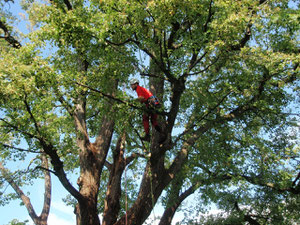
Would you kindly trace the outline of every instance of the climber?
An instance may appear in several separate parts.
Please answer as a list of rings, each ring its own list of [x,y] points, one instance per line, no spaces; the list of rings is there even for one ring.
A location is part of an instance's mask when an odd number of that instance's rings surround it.
[[[156,107],[160,104],[159,103],[157,99],[150,91],[143,87],[139,86],[139,81],[134,78],[130,80],[131,89],[136,91],[138,96],[137,100],[145,104],[148,110],[151,106]],[[145,141],[149,142],[150,140],[149,120],[151,117],[151,122],[154,128],[160,133],[162,132],[161,128],[158,124],[157,118],[158,116],[157,114],[150,112],[144,112],[143,117],[143,127],[144,125],[145,136],[141,138],[144,142]]]

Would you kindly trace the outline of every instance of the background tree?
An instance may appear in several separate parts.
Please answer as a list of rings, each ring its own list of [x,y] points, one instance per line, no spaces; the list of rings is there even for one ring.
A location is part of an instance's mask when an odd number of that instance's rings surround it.
[[[28,1],[24,5],[33,29],[26,37],[22,46],[15,43],[3,28],[1,63],[1,128],[2,157],[7,159],[15,153],[7,150],[3,144],[17,147],[21,140],[25,141],[29,150],[42,149],[50,157],[53,171],[65,188],[76,201],[77,224],[100,224],[98,213],[103,212],[102,224],[143,224],[160,198],[166,210],[161,219],[161,224],[170,224],[175,213],[186,198],[192,194],[196,195],[194,212],[199,212],[212,202],[230,214],[230,218],[255,224],[296,222],[300,212],[292,210],[299,198],[299,153],[297,133],[293,130],[298,121],[298,109],[287,110],[295,102],[299,75],[299,43],[297,37],[299,26],[298,6],[291,1],[261,0],[226,1],[222,0],[192,1],[115,1],[111,0],[95,1],[64,0],[45,2]],[[131,75],[142,75],[153,92],[162,100],[163,106],[158,112],[167,139],[159,144],[159,135],[153,130],[150,144],[140,142],[141,124],[139,117],[144,109],[130,100],[123,87]],[[67,177],[67,172],[79,167],[78,189]],[[124,185],[122,181],[125,169],[129,171]],[[106,194],[98,190],[106,184]],[[124,191],[128,183],[131,191]]]

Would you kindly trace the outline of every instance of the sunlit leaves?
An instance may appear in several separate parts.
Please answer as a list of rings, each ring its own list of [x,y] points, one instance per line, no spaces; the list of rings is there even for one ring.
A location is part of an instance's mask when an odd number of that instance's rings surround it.
[[[231,213],[232,221],[239,221],[244,213],[257,213],[263,216],[274,214],[274,218],[286,207],[294,206],[294,197],[278,195],[277,190],[288,190],[299,169],[299,150],[296,132],[290,127],[296,127],[298,116],[293,122],[288,115],[290,104],[295,102],[295,94],[289,87],[299,90],[297,81],[299,69],[298,39],[299,17],[296,10],[289,6],[289,1],[229,1],[221,0],[213,1],[181,0],[136,1],[114,0],[90,1],[72,0],[72,11],[63,1],[39,2],[26,1],[25,7],[32,28],[21,50],[10,49],[1,40],[1,52],[0,73],[1,119],[0,124],[1,142],[17,147],[26,142],[25,147],[33,151],[41,151],[38,139],[46,140],[52,144],[63,161],[65,170],[74,171],[78,166],[78,147],[76,141],[77,132],[74,123],[73,113],[79,100],[85,100],[85,111],[83,116],[87,125],[86,133],[92,142],[99,132],[104,116],[114,120],[114,135],[107,161],[111,163],[118,136],[125,133],[127,138],[126,153],[145,153],[137,134],[142,134],[141,111],[129,107],[132,101],[127,86],[129,77],[137,76],[136,72],[149,72],[149,58],[157,70],[152,75],[165,80],[164,95],[161,99],[167,114],[172,106],[170,100],[174,95],[176,82],[182,81],[185,85],[181,96],[175,126],[171,127],[173,138],[164,156],[164,165],[169,168],[177,154],[184,147],[188,154],[185,164],[167,189],[163,201],[166,205],[176,198],[175,194],[182,193],[193,184],[199,191],[199,207],[214,202],[229,213],[238,201],[241,211]],[[131,163],[128,176],[121,186],[127,185],[130,204],[136,198],[138,189],[136,183],[142,177],[144,166],[148,159],[140,157]],[[5,159],[23,159],[25,153],[17,155],[17,150],[2,146],[1,153]],[[99,199],[103,200],[108,173],[107,169],[102,175]],[[262,208],[265,200],[268,204],[268,209]],[[121,202],[124,207],[125,193]],[[256,209],[251,211],[248,205]],[[105,97],[101,92],[111,96]]]

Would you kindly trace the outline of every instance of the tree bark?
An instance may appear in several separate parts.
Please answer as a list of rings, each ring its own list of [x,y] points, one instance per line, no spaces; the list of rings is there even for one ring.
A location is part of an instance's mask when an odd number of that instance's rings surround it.
[[[24,193],[19,186],[13,179],[10,175],[7,169],[6,170],[0,161],[0,170],[2,174],[5,179],[11,186],[18,195],[24,204],[31,218],[36,225],[47,225],[47,222],[50,210],[51,198],[51,178],[50,173],[48,170],[48,159],[43,154],[42,159],[42,165],[45,169],[44,175],[45,177],[45,185],[44,202],[42,211],[39,217],[38,215],[37,215],[31,202],[30,198],[24,194]]]
[[[116,148],[113,153],[113,163],[110,167],[109,170],[110,172],[109,179],[107,187],[106,198],[104,204],[104,209],[102,225],[109,225],[114,224],[117,220],[120,209],[121,186],[121,180],[124,169],[126,165],[125,164],[124,152],[125,148],[125,143],[126,137],[124,133],[119,139]]]

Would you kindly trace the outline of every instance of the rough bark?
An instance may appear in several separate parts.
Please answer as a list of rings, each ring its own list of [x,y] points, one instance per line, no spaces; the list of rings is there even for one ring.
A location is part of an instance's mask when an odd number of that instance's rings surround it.
[[[173,202],[169,202],[170,205],[171,206],[166,208],[160,220],[159,225],[171,225],[172,220],[176,212],[176,211],[183,201],[195,191],[195,187],[193,186],[192,186],[183,193],[180,196],[179,194],[177,199]]]
[[[84,199],[79,199],[75,211],[77,218],[77,223],[81,225],[93,225],[100,224],[97,207],[97,199],[100,183],[100,178],[104,164],[105,164],[107,155],[109,150],[114,129],[114,119],[107,115],[103,116],[101,125],[99,128],[99,132],[95,142],[91,144],[87,129],[86,120],[86,92],[80,92],[76,102],[76,108],[74,115],[75,127],[79,134],[77,138],[77,144],[79,148],[80,176],[77,182],[79,186],[79,191],[83,198]],[[111,95],[114,96],[119,81],[112,80],[112,84]],[[80,70],[84,72],[88,69],[84,60],[81,60],[81,66]],[[107,105],[107,111],[110,112],[114,101],[110,100]]]
[[[110,172],[109,179],[107,187],[106,198],[104,202],[104,209],[102,225],[107,225],[114,224],[117,220],[120,209],[121,186],[121,180],[124,169],[126,165],[125,164],[124,152],[125,148],[125,139],[126,137],[124,133],[119,139],[116,148],[113,153],[113,164],[110,166],[109,171]]]

